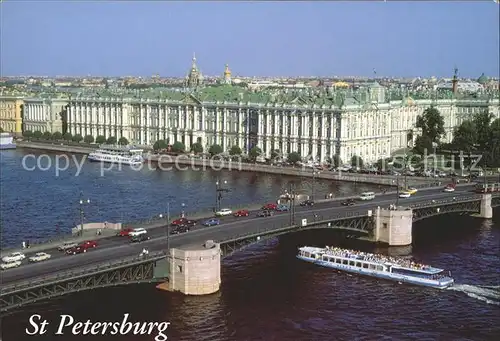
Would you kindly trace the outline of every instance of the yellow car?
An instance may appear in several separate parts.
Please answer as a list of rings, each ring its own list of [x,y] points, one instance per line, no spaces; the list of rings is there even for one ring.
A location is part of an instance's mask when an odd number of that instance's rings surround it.
[[[418,191],[416,188],[409,187],[411,188],[406,189],[406,192],[410,193],[412,195],[416,194]]]

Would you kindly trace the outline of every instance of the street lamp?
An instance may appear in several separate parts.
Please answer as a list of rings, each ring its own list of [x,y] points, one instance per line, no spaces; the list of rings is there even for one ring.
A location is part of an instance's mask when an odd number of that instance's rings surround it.
[[[396,178],[397,194],[396,203],[396,207],[398,207],[399,201],[400,189],[399,178],[399,174],[396,174]],[[394,183],[394,180],[393,181]]]
[[[80,196],[79,204],[80,218],[81,224],[80,235],[83,236],[84,224],[84,210],[83,208],[85,204],[90,204],[90,199],[83,199],[83,193],[81,193]]]
[[[432,142],[433,151],[434,161],[434,166],[433,173],[435,179],[436,177],[437,160],[436,152],[437,144],[436,142]]]
[[[216,212],[220,210],[222,195],[223,192],[227,192],[226,193],[230,191],[229,189],[223,187],[223,185],[227,185],[227,181],[225,179],[222,184],[218,179],[216,182],[216,205],[215,210]]]
[[[181,206],[182,210],[181,208],[181,218],[184,218],[185,216],[185,209],[184,209],[186,205],[184,204],[186,203],[182,203]]]
[[[314,168],[313,171],[312,176],[313,174],[312,183],[311,200],[314,200],[315,191],[315,187],[316,175],[320,174],[320,172],[315,170]]]
[[[170,214],[170,203],[167,203],[167,213],[166,219],[167,217],[166,232],[167,251],[168,254],[170,254]],[[163,214],[161,214],[159,216],[161,220],[163,218]]]

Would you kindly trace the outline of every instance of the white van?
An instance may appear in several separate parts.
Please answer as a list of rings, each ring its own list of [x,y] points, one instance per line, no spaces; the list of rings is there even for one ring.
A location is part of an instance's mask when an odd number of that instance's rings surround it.
[[[369,200],[373,200],[375,197],[375,193],[373,192],[365,192],[360,195],[359,199],[364,201]]]
[[[146,234],[148,232],[143,228],[135,228],[137,229],[133,229],[130,233],[129,231],[129,236],[134,237],[132,236],[137,236],[142,234]]]

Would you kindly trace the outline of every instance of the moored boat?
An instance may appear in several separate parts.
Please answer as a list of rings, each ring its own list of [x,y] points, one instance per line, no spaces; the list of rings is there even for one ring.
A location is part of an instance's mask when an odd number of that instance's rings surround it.
[[[11,149],[15,149],[16,147],[15,143],[13,141],[13,137],[8,133],[2,132],[4,133],[0,133],[0,150]]]
[[[135,166],[140,165],[144,163],[144,159],[142,155],[143,149],[127,146],[113,146],[101,145],[100,148],[93,152],[88,155],[88,160],[94,162],[98,162],[115,163],[128,165]]]
[[[446,272],[442,269],[436,268],[426,265],[419,264],[407,259],[390,257],[378,254],[374,254],[344,249],[328,247],[322,248],[304,246],[300,248],[296,258],[322,266],[352,273],[356,273],[395,281],[402,283],[406,283],[442,289],[452,286],[454,282],[450,272]]]

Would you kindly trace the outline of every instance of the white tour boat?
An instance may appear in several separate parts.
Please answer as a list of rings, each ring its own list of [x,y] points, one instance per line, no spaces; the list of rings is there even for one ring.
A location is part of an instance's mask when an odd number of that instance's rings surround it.
[[[135,166],[144,163],[143,153],[143,149],[138,148],[129,146],[123,146],[101,145],[99,149],[93,152],[88,155],[88,160],[94,162],[100,162],[115,163]]]
[[[3,132],[4,133],[0,133],[0,150],[11,149],[15,149],[16,147],[16,146],[13,142],[13,138],[9,133]]]
[[[304,246],[300,248],[296,258],[322,266],[344,271],[355,273],[406,283],[425,286],[442,289],[452,286],[454,282],[450,272],[445,273],[443,269],[436,268],[426,265],[418,264],[406,259],[392,257],[332,247],[321,248]]]

